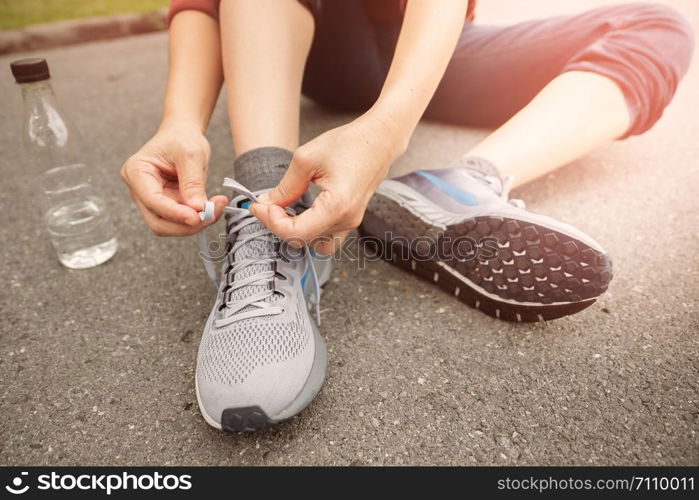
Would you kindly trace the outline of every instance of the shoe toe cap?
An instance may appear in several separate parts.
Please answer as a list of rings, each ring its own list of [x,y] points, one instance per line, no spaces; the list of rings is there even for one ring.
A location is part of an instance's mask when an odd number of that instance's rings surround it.
[[[198,399],[201,410],[208,422],[216,427],[232,426],[231,422],[251,420],[256,428],[269,422],[275,421],[275,417],[291,404],[302,389],[310,373],[313,360],[313,349],[307,349],[296,358],[280,363],[272,363],[261,366],[252,371],[243,381],[226,381],[206,373],[198,368],[196,381]],[[243,422],[239,424],[245,426]]]

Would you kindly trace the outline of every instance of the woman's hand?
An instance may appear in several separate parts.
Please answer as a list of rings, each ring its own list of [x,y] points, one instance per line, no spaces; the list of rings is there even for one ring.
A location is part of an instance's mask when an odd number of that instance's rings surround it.
[[[225,196],[216,196],[210,199],[215,205],[215,217],[210,221],[202,222],[197,212],[203,209],[206,200],[205,183],[210,151],[209,143],[197,126],[186,124],[168,124],[164,123],[155,135],[137,152],[126,161],[120,172],[122,178],[129,187],[130,194],[146,223],[155,234],[161,236],[184,236],[194,234],[207,225],[214,223],[220,216],[228,200]]]
[[[261,197],[262,203],[250,205],[251,212],[273,232],[293,245],[309,244],[320,253],[331,254],[339,248],[349,232],[360,224],[368,201],[386,175],[391,164],[404,151],[407,144],[407,135],[391,120],[371,110],[349,124],[331,130],[298,148],[284,177],[277,187]],[[310,208],[298,216],[290,217],[283,208],[302,196],[311,181],[322,190]]]

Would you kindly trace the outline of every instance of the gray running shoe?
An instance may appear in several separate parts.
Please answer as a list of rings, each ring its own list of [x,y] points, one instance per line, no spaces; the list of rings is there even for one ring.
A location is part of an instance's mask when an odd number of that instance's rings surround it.
[[[384,256],[401,267],[435,283],[467,304],[497,318],[522,322],[550,320],[577,312],[591,305],[607,288],[612,276],[612,261],[597,242],[572,226],[526,211],[521,200],[507,199],[511,179],[504,180],[469,167],[458,167],[440,170],[420,171],[382,182],[368,206],[360,231],[375,238]]]
[[[206,324],[199,348],[196,372],[196,390],[199,407],[206,422],[217,429],[229,432],[251,431],[296,415],[312,401],[319,391],[325,377],[327,353],[325,345],[314,322],[309,316],[310,305],[314,305],[319,319],[318,305],[322,285],[328,280],[331,270],[331,259],[314,257],[308,248],[295,249],[283,243],[250,213],[246,207],[263,191],[252,193],[232,179],[226,179],[224,184],[239,193],[225,209],[227,242],[215,304]],[[210,276],[217,282],[215,264],[207,255],[206,242],[203,236],[199,238],[204,261]],[[212,205],[202,213],[203,220],[211,216]]]

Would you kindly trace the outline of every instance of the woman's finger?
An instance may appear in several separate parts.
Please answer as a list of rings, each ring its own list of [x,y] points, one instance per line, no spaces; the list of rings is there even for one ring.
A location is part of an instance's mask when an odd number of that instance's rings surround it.
[[[277,205],[271,205],[255,204],[251,206],[254,215],[270,230],[282,239],[288,241],[293,246],[298,247],[309,242],[319,235],[326,234],[335,222],[335,214],[313,203],[312,207],[297,216],[291,216],[282,208]]]
[[[135,203],[142,217],[150,229],[158,236],[189,236],[197,233],[215,222],[220,217],[227,202],[226,196],[218,196],[213,198],[215,216],[211,221],[202,222],[196,227],[170,221],[159,216],[150,211],[138,198],[133,196]]]
[[[195,227],[199,226],[201,222],[197,212],[189,206],[178,203],[173,199],[165,194],[162,179],[157,168],[141,160],[132,160],[127,166],[126,180],[136,197],[149,211],[166,220]]]

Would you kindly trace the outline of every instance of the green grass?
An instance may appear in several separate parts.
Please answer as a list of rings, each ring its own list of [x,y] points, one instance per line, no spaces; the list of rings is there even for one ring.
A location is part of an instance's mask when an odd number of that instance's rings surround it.
[[[168,0],[0,0],[0,30],[10,29],[28,25],[77,18],[108,15],[133,12],[146,12],[155,10],[168,6]]]

